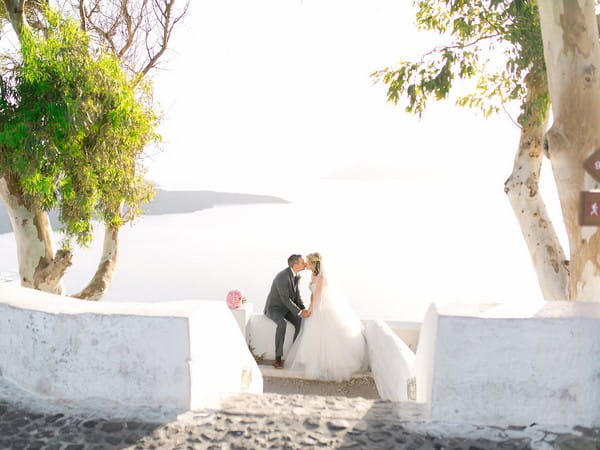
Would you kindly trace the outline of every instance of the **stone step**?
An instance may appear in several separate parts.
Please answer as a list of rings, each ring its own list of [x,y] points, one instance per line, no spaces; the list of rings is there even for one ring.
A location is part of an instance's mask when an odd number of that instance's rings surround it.
[[[263,376],[263,377],[278,378],[282,378],[297,379],[313,381],[322,381],[320,380],[316,380],[306,377],[301,370],[295,369],[289,369],[284,367],[283,369],[277,369],[273,367],[273,361],[263,361],[259,364],[259,368]],[[368,372],[361,372],[354,374],[351,378],[352,380],[366,378],[371,379],[373,378],[372,374],[369,370]]]

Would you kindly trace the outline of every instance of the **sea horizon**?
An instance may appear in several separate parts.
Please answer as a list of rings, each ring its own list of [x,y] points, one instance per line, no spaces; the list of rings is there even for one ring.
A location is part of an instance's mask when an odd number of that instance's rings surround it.
[[[492,199],[486,190],[475,193],[447,185],[444,191],[430,179],[376,181],[325,180],[282,195],[279,199],[288,203],[257,203],[218,205],[191,212],[144,215],[132,226],[126,225],[121,232],[119,262],[112,285],[103,301],[150,301],[203,300],[224,301],[228,290],[239,289],[253,306],[255,314],[261,312],[274,275],[285,267],[288,254],[321,251],[329,272],[361,318],[395,321],[420,321],[431,302],[538,302],[541,297],[527,251],[507,201],[500,193]],[[102,226],[96,226],[94,244],[88,249],[77,249],[64,281],[69,294],[76,292],[86,284],[97,266],[102,243]],[[16,251],[12,233],[0,234],[0,272],[17,272]],[[448,198],[471,194],[473,203],[481,206],[477,212],[465,208],[464,201],[453,203]],[[304,301],[308,304],[310,272],[306,272],[301,284]],[[502,235],[489,236],[484,225],[494,220],[494,230],[504,230]],[[490,199],[488,208],[479,200]]]

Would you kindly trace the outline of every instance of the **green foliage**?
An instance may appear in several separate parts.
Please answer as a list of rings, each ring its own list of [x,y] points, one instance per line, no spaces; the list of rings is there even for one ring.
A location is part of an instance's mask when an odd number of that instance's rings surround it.
[[[251,354],[255,360],[257,364],[258,364],[262,363],[265,359],[266,355],[266,353],[263,353],[259,355],[255,354],[255,352],[256,348],[249,343],[248,344],[248,348]]]
[[[388,85],[387,99],[395,105],[406,97],[406,111],[420,115],[424,112],[428,101],[432,99],[439,100],[447,98],[457,80],[474,79],[474,86],[471,92],[458,98],[457,104],[478,109],[487,117],[497,112],[508,102],[517,101],[522,106],[518,121],[521,126],[542,123],[545,119],[549,108],[542,40],[536,2],[532,0],[421,0],[416,2],[417,10],[416,18],[419,29],[435,31],[451,39],[452,43],[437,48],[423,56],[419,62],[401,61],[397,68],[387,68],[373,73],[372,77]]]
[[[47,29],[43,36],[28,31],[22,36],[20,59],[3,59],[0,99],[0,172],[10,173],[17,179],[29,206],[45,209],[58,208],[66,235],[77,239],[81,245],[91,241],[92,219],[97,217],[108,225],[118,227],[138,214],[140,204],[150,198],[152,189],[144,180],[140,161],[144,147],[159,138],[156,132],[157,118],[150,105],[149,86],[129,78],[121,68],[118,59],[99,51],[91,52],[89,38],[73,21],[63,19],[54,12],[46,11]],[[123,206],[127,212],[126,218],[121,213]]]

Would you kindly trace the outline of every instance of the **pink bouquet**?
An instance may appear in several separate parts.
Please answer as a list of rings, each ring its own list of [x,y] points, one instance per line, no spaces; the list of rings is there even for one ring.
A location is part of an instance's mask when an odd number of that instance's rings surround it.
[[[246,299],[244,298],[239,290],[233,290],[228,292],[226,299],[227,304],[230,309],[236,309],[240,307],[244,302],[245,304]]]

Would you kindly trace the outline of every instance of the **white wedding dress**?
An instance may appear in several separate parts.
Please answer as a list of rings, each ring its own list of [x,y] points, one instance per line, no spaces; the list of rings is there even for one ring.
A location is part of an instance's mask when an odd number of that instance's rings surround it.
[[[317,277],[313,277],[309,286],[312,293],[312,300],[315,304],[311,316],[303,319],[301,331],[291,348],[286,361],[286,368],[302,370],[307,378],[334,381],[348,380],[354,373],[364,370],[368,367],[366,343],[363,334],[363,327],[360,320],[342,294],[330,285],[325,274],[321,273]]]

